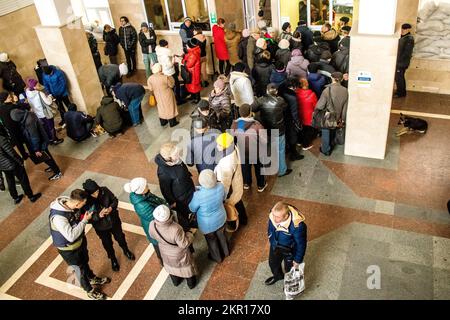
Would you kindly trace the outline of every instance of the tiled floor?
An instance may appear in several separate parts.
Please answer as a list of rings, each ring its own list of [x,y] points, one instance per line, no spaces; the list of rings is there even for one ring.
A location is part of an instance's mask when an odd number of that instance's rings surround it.
[[[57,182],[48,182],[43,165],[35,166],[28,162],[27,167],[33,189],[44,194],[34,205],[25,200],[16,208],[7,193],[0,193],[0,298],[39,299],[73,299],[86,298],[78,288],[65,284],[68,277],[66,266],[58,260],[58,254],[49,241],[48,222],[48,207],[55,197],[68,193],[89,177],[110,188],[121,200],[121,215],[127,239],[137,258],[134,262],[127,261],[117,247],[121,271],[114,274],[94,230],[87,232],[92,267],[97,274],[112,276],[113,281],[105,287],[105,292],[114,299],[284,299],[282,281],[271,287],[265,287],[263,281],[271,274],[268,267],[267,216],[275,201],[285,200],[301,209],[307,218],[309,240],[306,258],[306,291],[297,299],[450,299],[450,216],[445,208],[450,194],[450,131],[449,120],[428,118],[429,129],[426,135],[407,135],[396,138],[398,115],[393,113],[386,160],[371,160],[345,156],[340,148],[327,158],[319,154],[317,140],[314,148],[304,154],[306,159],[289,164],[295,170],[292,175],[283,178],[269,177],[269,186],[262,195],[253,188],[245,192],[245,201],[250,223],[231,236],[232,254],[220,265],[207,260],[207,247],[202,235],[197,232],[195,242],[195,257],[200,271],[198,287],[190,291],[185,283],[175,288],[158,262],[142,231],[136,215],[127,209],[128,196],[121,187],[127,180],[137,176],[147,177],[153,192],[160,193],[153,159],[162,143],[178,139],[179,129],[190,127],[189,114],[194,107],[188,103],[180,107],[180,125],[174,129],[160,127],[155,107],[142,106],[146,122],[141,126],[130,129],[122,136],[113,139],[103,136],[77,145],[68,140],[51,150],[65,175]],[[450,101],[449,97],[411,92],[406,100],[394,100],[393,109],[449,115]],[[381,288],[370,290],[366,285],[373,266],[380,271]],[[140,75],[125,81],[143,81],[144,76]]]

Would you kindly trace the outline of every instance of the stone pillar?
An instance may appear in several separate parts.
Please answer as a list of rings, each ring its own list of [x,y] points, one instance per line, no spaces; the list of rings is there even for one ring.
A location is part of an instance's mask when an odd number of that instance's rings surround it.
[[[347,155],[379,159],[384,159],[385,155],[393,91],[399,32],[393,33],[396,22],[396,12],[397,4],[395,0],[384,0],[380,1],[360,0],[359,5],[359,21],[354,21],[351,36],[349,84],[349,99],[347,115],[345,153]],[[381,30],[383,34],[378,34],[380,24],[366,24],[373,17],[386,17],[382,24],[387,24]]]
[[[35,0],[36,7],[41,20],[42,25],[35,27],[35,30],[48,63],[56,66],[63,70],[67,78],[71,99],[77,106],[79,110],[94,115],[102,97],[103,93],[96,69],[81,20],[81,18],[74,18],[71,11],[70,0]]]

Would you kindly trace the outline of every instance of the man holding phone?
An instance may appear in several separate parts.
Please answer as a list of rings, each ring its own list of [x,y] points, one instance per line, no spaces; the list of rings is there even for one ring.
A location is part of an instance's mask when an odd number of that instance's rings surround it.
[[[70,198],[63,196],[58,198],[51,204],[49,217],[50,231],[53,241],[53,245],[57,248],[59,253],[69,266],[74,268],[77,278],[82,288],[86,291],[89,298],[96,300],[103,300],[107,298],[105,294],[92,287],[92,285],[102,285],[112,281],[107,277],[97,277],[89,267],[89,258],[87,246],[87,241],[84,230],[88,222],[92,217],[93,211],[86,211],[80,220],[80,214],[79,210],[85,205],[88,198],[88,194],[84,190],[76,189],[71,192]]]

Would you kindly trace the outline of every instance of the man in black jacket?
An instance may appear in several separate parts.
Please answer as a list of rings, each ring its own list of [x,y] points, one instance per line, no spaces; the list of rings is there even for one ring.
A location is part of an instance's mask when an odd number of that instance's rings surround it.
[[[307,26],[307,22],[304,20],[300,20],[300,21],[296,30],[298,32],[301,34],[301,41],[303,45],[302,48],[302,54],[305,55],[305,53],[314,42],[313,39],[313,33]]]
[[[14,200],[15,204],[19,204],[24,196],[18,194],[16,187],[15,178],[17,178],[21,185],[24,192],[30,200],[31,202],[35,202],[41,197],[41,193],[33,194],[27,174],[24,165],[23,159],[16,153],[11,144],[7,130],[0,119],[0,171],[4,172],[10,195]]]
[[[137,44],[138,38],[136,29],[129,23],[129,19],[123,15],[120,19],[121,25],[119,29],[119,33],[120,43],[124,51],[126,58],[127,64],[129,71],[127,77],[132,76],[136,69],[136,54]]]
[[[394,96],[396,98],[406,97],[406,88],[405,73],[409,66],[413,51],[414,47],[414,38],[410,32],[413,27],[409,24],[402,24],[401,37],[399,40],[395,80],[397,88],[397,90]]]
[[[145,66],[146,74],[147,79],[152,75],[151,68],[153,64],[157,63],[157,56],[155,50],[157,37],[155,32],[145,21],[141,25],[141,30],[139,34],[139,42],[141,46],[143,57],[143,61]]]
[[[85,207],[87,211],[92,207],[94,207],[92,218],[89,222],[92,224],[104,247],[111,262],[113,272],[114,271],[120,271],[120,266],[117,260],[113,246],[112,237],[113,236],[123,251],[125,256],[130,260],[135,260],[134,254],[129,250],[121,224],[118,209],[118,200],[112,192],[106,187],[101,187],[94,181],[88,178],[83,184],[83,188],[90,196]]]
[[[7,53],[0,53],[0,77],[3,81],[3,86],[5,90],[13,92],[17,97],[24,92],[26,85],[20,74],[18,73],[16,65],[9,58]]]
[[[287,168],[285,156],[285,150],[286,140],[285,138],[286,126],[284,117],[285,111],[288,106],[284,99],[278,95],[277,85],[271,83],[267,87],[267,94],[264,96],[256,99],[252,106],[252,111],[259,112],[258,120],[260,121],[264,128],[269,130],[269,135],[274,134],[272,130],[278,130],[278,162],[279,166],[278,175],[280,177],[290,174],[293,170]],[[272,139],[268,140],[272,142]]]

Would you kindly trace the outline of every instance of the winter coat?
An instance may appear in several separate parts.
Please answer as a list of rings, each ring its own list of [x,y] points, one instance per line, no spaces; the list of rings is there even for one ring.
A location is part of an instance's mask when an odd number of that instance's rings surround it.
[[[223,183],[217,183],[215,187],[208,189],[201,186],[198,187],[189,205],[190,210],[196,215],[199,229],[204,234],[206,234],[214,232],[221,228],[226,222],[226,212],[223,204],[227,195]]]
[[[25,110],[26,109],[16,104],[9,103],[0,104],[0,118],[5,126],[9,133],[12,144],[14,146],[20,143],[24,142],[24,140],[20,126],[20,124],[11,118],[11,111],[15,109],[21,109]]]
[[[264,60],[262,56],[262,54],[265,50],[261,48],[257,47],[256,48],[253,54],[253,58],[254,64],[261,62]]]
[[[286,67],[291,58],[291,51],[288,49],[278,49],[276,52],[275,57],[275,61],[281,61],[283,62],[285,67]]]
[[[29,152],[38,152],[47,150],[49,143],[49,139],[47,134],[42,124],[34,113],[21,109],[16,109],[11,112],[11,119],[19,123],[26,144]]]
[[[190,278],[197,274],[194,258],[189,248],[194,240],[194,235],[189,232],[185,232],[179,224],[173,221],[172,217],[167,221],[161,222],[154,220],[150,223],[149,234],[158,241],[158,245],[165,270],[171,275],[183,278]]]
[[[348,90],[340,84],[334,82],[333,84],[326,86],[316,106],[316,109],[321,110],[325,109],[329,110],[329,106],[333,104],[336,114],[338,118],[342,115],[342,120],[345,121],[346,117],[348,102]],[[330,102],[332,97],[332,103]]]
[[[116,196],[106,187],[99,187],[99,193],[97,198],[89,197],[88,201],[84,208],[88,210],[93,204],[95,209],[91,219],[88,223],[91,223],[96,231],[101,231],[110,230],[114,225],[121,224],[118,209],[118,200]],[[99,214],[102,209],[111,207],[112,210],[111,213],[102,218]]]
[[[239,107],[244,104],[248,104],[251,105],[254,101],[254,95],[251,81],[246,73],[242,72],[233,71],[230,75],[230,87],[235,101],[235,105]]]
[[[311,63],[318,66],[318,72],[322,73],[322,74],[331,79],[331,74],[337,71],[336,70],[336,69],[327,61],[321,60],[318,62]]]
[[[259,156],[259,148],[260,144],[267,144],[267,136],[263,135],[261,131],[264,129],[260,122],[251,117],[248,118],[239,118],[233,121],[231,128],[233,130],[233,134],[237,139],[239,149],[240,153],[241,159],[253,159],[249,156],[255,157],[255,153],[250,155],[250,151],[255,152],[255,145],[258,151],[257,155]]]
[[[138,35],[136,30],[129,22],[125,27],[121,26],[119,29],[119,33],[120,43],[123,49],[126,50],[136,50],[138,39]]]
[[[415,43],[414,41],[414,37],[409,33],[407,34],[402,36],[399,40],[397,59],[397,68],[400,69],[406,69],[409,67],[414,47]]]
[[[138,194],[131,192],[129,198],[130,196],[130,201],[133,206],[136,213],[139,217],[144,231],[148,239],[152,244],[156,245],[159,243],[149,235],[149,228],[150,222],[154,220],[153,213],[154,209],[160,205],[166,204],[166,201],[149,192],[145,194]]]
[[[292,33],[284,31],[283,30],[279,36],[278,41],[279,42],[283,39],[285,39],[289,41],[290,41],[292,37]]]
[[[261,61],[263,62],[256,63],[252,71],[252,76],[255,81],[255,94],[258,98],[266,94],[267,86],[270,82],[270,77],[274,68],[273,65],[265,61]]]
[[[308,75],[308,79],[309,87],[313,90],[317,97],[320,97],[327,82],[325,76],[319,73],[309,73]]]
[[[92,33],[89,33],[88,36],[88,42],[90,49],[90,50],[93,55],[97,53],[98,53],[98,44],[96,39]]]
[[[279,85],[286,81],[287,77],[287,74],[284,69],[281,71],[280,71],[273,69],[270,78],[270,83],[275,83],[273,84]]]
[[[11,61],[6,62],[0,62],[0,78],[3,79],[3,86],[6,91],[10,91],[15,93],[19,93],[24,92],[26,85],[21,76],[17,71],[16,65]]]
[[[219,132],[211,130],[207,130],[204,134],[193,133],[191,141],[187,147],[187,151],[186,164],[190,166],[195,165],[198,172],[200,172],[207,169],[214,170],[216,164],[215,153],[216,155],[215,144],[215,140],[219,134]]]
[[[224,186],[227,198],[224,202],[233,206],[241,200],[243,195],[243,179],[241,167],[241,160],[239,152],[237,148],[233,145],[226,150],[226,156],[220,159],[214,171],[217,177],[217,180],[221,182]]]
[[[238,57],[244,64],[248,66],[247,54],[247,50],[248,42],[250,37],[241,37],[238,46]]]
[[[268,237],[270,244],[271,250],[274,250],[278,245],[291,248],[293,260],[297,263],[302,263],[305,255],[307,244],[307,227],[305,223],[305,217],[295,208],[289,205],[290,215],[289,220],[281,224],[276,224],[271,213],[268,222]]]
[[[229,54],[225,40],[225,32],[224,28],[221,27],[216,24],[212,28],[212,33],[215,49],[216,56],[218,60],[228,60],[230,59]]]
[[[296,129],[300,128],[300,118],[298,112],[298,103],[295,91],[289,88],[285,82],[279,86],[278,91],[278,95],[284,99],[287,104],[288,108],[285,109],[284,116],[284,121],[286,126],[286,130],[287,134],[290,134],[289,138],[292,138],[293,135],[296,135]]]
[[[98,70],[99,77],[102,84],[108,89],[112,86],[120,82],[121,78],[119,68],[119,66],[115,64],[106,64],[101,66]]]
[[[95,123],[101,125],[107,132],[112,133],[116,132],[121,129],[123,124],[123,120],[121,116],[120,106],[114,100],[112,97],[103,97],[100,106],[97,110],[96,116]]]
[[[259,112],[259,118],[261,122],[265,129],[278,129],[280,136],[285,134],[285,127],[284,114],[287,104],[283,98],[267,94],[264,96],[256,99],[254,104],[252,106],[252,110],[255,112]]]
[[[322,33],[322,38],[323,42],[327,42],[329,44],[330,48],[330,50],[332,54],[338,50],[338,44],[340,40],[340,38],[338,32],[334,29],[332,27],[332,29],[324,33]]]
[[[299,54],[301,55],[292,55],[291,59],[288,64],[286,70],[287,75],[288,73],[288,77],[293,77],[298,79],[303,78],[307,79],[307,68],[309,64],[309,61],[303,57],[301,53]]]
[[[155,162],[158,167],[157,173],[162,194],[167,202],[170,204],[177,203],[182,203],[188,205],[192,198],[195,188],[194,184],[192,180],[192,176],[187,167],[182,161],[180,164],[172,165],[168,164],[159,153],[155,158]]]
[[[55,97],[61,97],[68,96],[68,91],[67,84],[65,76],[61,70],[55,66],[49,66],[52,70],[52,74],[48,75],[43,72],[43,83],[47,92]]]
[[[14,170],[17,166],[21,166],[23,165],[23,161],[22,159],[17,153],[11,144],[10,140],[6,137],[2,135],[0,135],[0,171],[7,171]]]
[[[302,38],[296,38],[292,37],[290,40],[290,48],[291,52],[296,49],[298,49],[302,51],[303,53],[303,43],[301,39]]]
[[[256,41],[254,37],[250,36],[249,35],[247,46],[246,54],[247,60],[247,64],[250,70],[252,70],[254,67],[255,62],[254,57],[254,52],[256,48]]]
[[[88,129],[86,123],[93,121],[92,117],[83,113],[79,111],[69,111],[65,113],[64,118],[66,124],[66,128],[67,136],[73,140],[78,141],[83,138],[89,135]]]
[[[46,117],[43,110],[44,108],[42,101],[48,105],[51,105],[53,101],[51,97],[46,95],[44,92],[36,90],[31,90],[27,88],[25,93],[28,101],[33,110],[33,111],[39,119],[43,119],[46,118]]]
[[[111,31],[109,32],[103,32],[103,40],[105,41],[104,54],[108,56],[116,56],[118,53],[118,45],[120,42],[119,36],[117,34],[115,29],[111,29]]]
[[[313,32],[306,26],[300,26],[295,30],[298,31],[301,35],[301,41],[303,45],[303,48],[304,52],[309,49],[310,46],[314,43],[313,38]]]
[[[312,115],[314,111],[316,105],[318,101],[316,94],[310,89],[305,90],[303,89],[297,89],[296,92],[298,104],[298,111],[301,121],[303,125],[311,126],[312,122]]]
[[[192,119],[191,128],[191,132],[193,135],[193,125],[194,121],[198,118],[202,118],[205,119],[208,124],[209,129],[215,129],[220,130],[221,127],[216,113],[211,109],[210,110],[208,115],[203,115],[197,108],[195,109],[194,109],[190,116]]]
[[[175,85],[175,81],[173,77],[162,74],[164,73],[153,74],[153,75],[149,77],[147,82],[149,90],[153,92],[157,102],[157,106],[158,114],[160,119],[170,120],[178,116],[178,111],[177,104],[173,88]]]
[[[162,66],[162,70],[165,75],[170,76],[174,75],[176,73],[173,61],[173,53],[171,49],[164,47],[156,46],[155,50],[157,57],[158,61]]]
[[[142,52],[143,54],[154,53],[155,51],[156,46],[157,42],[157,37],[155,31],[151,28],[148,29],[149,34],[149,38],[148,39],[144,32],[140,31],[139,36],[139,42],[141,46]]]
[[[330,64],[338,71],[344,74],[348,73],[349,71],[349,62],[350,54],[349,49],[345,47],[341,47],[341,49],[335,52],[332,57]]]
[[[145,88],[141,85],[137,83],[123,83],[125,84],[120,84],[115,87],[114,88],[116,97],[120,100],[128,107],[132,100],[142,97],[145,95]]]
[[[180,27],[180,29],[179,34],[182,40],[182,44],[183,48],[186,48],[187,46],[188,41],[194,36],[194,26],[192,22],[190,27],[188,27],[184,24],[186,23],[182,23]]]
[[[218,94],[214,90],[210,92],[209,97],[209,103],[210,107],[217,115],[220,122],[220,119],[225,118],[229,116],[231,112],[231,101],[230,97],[227,93],[226,89],[223,90],[223,91]]]
[[[186,49],[189,51],[185,55],[182,61],[188,71],[191,75],[191,83],[185,85],[188,92],[194,94],[200,92],[202,88],[201,85],[201,50],[199,46],[195,47]]]
[[[207,53],[206,49],[207,43],[207,39],[205,35],[203,34],[198,34],[193,37],[199,41],[199,45],[201,50],[201,58],[207,57]]]
[[[311,45],[307,51],[306,50],[305,56],[309,61],[311,63],[320,61],[321,55],[325,49],[318,45],[314,44],[312,45]]]
[[[225,36],[225,40],[227,49],[229,56],[229,60],[231,65],[234,65],[240,61],[238,53],[239,53],[239,48],[240,38],[241,38],[240,34],[234,31],[228,30],[227,29]]]
[[[341,38],[340,42],[339,40],[338,48],[345,47],[349,49],[350,49],[350,42],[351,38],[350,36],[346,36],[342,38]]]

